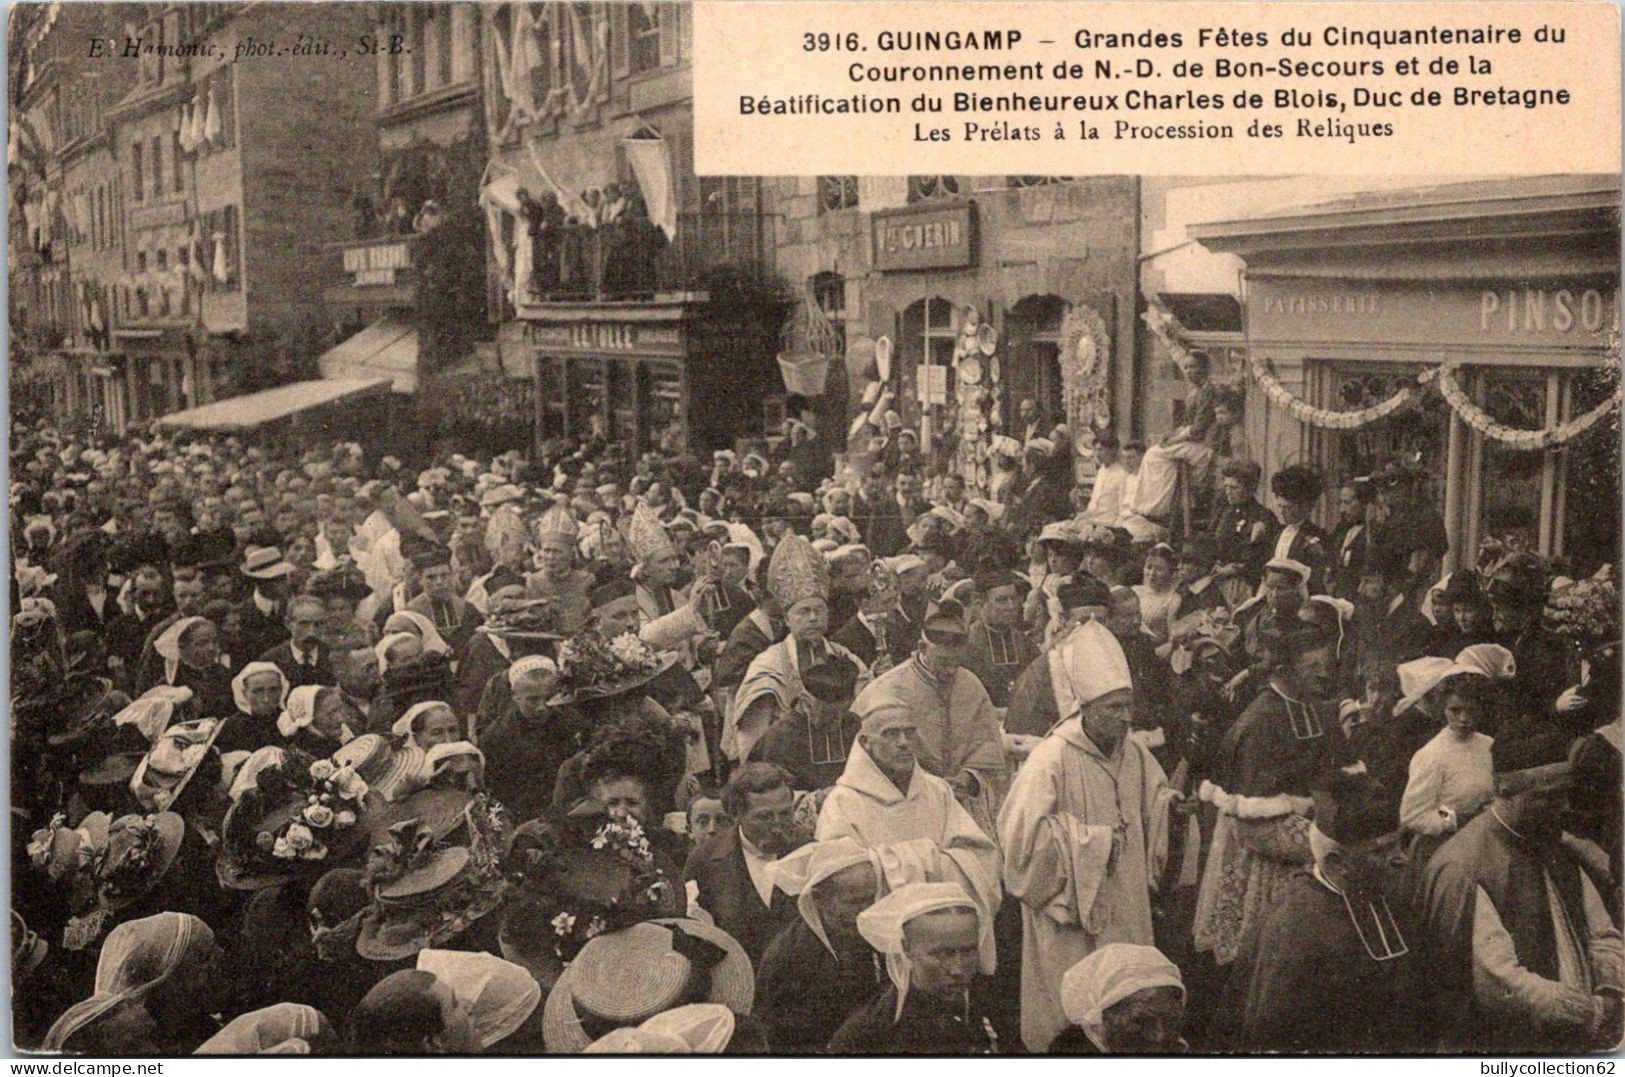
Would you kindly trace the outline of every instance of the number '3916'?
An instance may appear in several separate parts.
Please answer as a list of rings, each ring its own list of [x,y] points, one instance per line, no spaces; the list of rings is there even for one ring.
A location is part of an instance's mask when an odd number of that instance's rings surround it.
[[[841,51],[859,51],[861,47],[858,34],[854,32],[837,33],[819,32],[803,33],[803,51],[812,52]]]

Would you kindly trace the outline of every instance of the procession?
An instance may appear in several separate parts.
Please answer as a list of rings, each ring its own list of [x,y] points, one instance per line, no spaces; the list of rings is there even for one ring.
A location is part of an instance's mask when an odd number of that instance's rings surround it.
[[[56,130],[75,90],[71,35],[146,19],[183,44],[315,17],[282,5],[82,5],[13,26],[10,479],[12,1033],[17,1052],[97,1058],[272,1055],[1577,1055],[1615,1050],[1624,1038],[1617,177],[1217,179],[973,176],[698,177],[683,162],[693,131],[686,4],[359,5],[320,13],[422,52],[366,57],[310,83],[197,58],[83,90],[110,134]],[[299,143],[309,108],[351,99],[299,153],[322,189],[261,183],[250,149]],[[375,171],[350,176],[323,143],[369,143]],[[290,247],[256,221],[307,222],[325,241]]]

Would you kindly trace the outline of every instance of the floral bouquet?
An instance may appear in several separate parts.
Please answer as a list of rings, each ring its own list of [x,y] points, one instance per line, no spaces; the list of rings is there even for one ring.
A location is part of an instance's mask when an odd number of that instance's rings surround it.
[[[289,751],[280,765],[268,767],[257,775],[254,786],[243,793],[227,813],[222,825],[222,849],[215,868],[222,884],[232,889],[253,889],[282,880],[301,866],[327,862],[338,843],[359,832],[356,827],[365,809],[368,787],[354,767]]]
[[[1554,580],[1545,609],[1545,620],[1551,630],[1582,648],[1589,648],[1618,639],[1620,635],[1620,594],[1609,565],[1604,565],[1591,578],[1575,581]]]
[[[275,858],[285,860],[323,860],[328,854],[332,834],[355,826],[368,786],[351,765],[340,766],[327,758],[310,763],[307,773],[310,781],[303,808],[283,824],[280,832],[260,831],[256,837],[256,844]]]
[[[626,633],[612,639],[596,629],[588,629],[562,644],[560,654],[559,701],[566,701],[613,696],[644,684],[662,671],[666,666],[660,656],[634,633]]]

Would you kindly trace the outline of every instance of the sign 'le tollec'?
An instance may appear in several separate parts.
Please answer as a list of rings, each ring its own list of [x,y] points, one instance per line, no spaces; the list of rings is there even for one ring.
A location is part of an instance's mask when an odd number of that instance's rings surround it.
[[[557,349],[569,349],[587,352],[616,351],[672,351],[682,349],[681,330],[675,327],[634,323],[605,321],[550,325],[532,325],[528,334],[533,345]]]

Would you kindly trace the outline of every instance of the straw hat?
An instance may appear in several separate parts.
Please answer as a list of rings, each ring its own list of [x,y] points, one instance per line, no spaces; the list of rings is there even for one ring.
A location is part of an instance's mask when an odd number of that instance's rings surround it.
[[[709,989],[703,1002],[722,1004],[736,1014],[749,1014],[755,996],[751,962],[740,944],[721,929],[690,919],[666,919],[641,923],[591,939],[556,982],[544,1005],[543,1034],[548,1053],[572,1054],[582,1052],[593,1040],[583,1026],[583,1015],[618,1026],[638,1025],[676,1006],[688,994],[691,977],[709,970]]]

